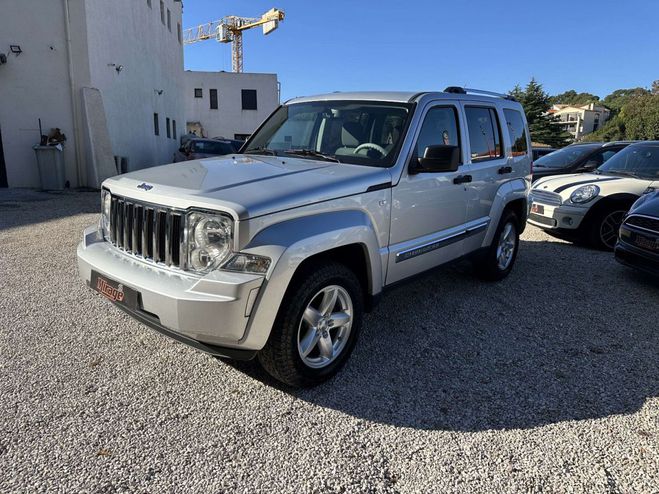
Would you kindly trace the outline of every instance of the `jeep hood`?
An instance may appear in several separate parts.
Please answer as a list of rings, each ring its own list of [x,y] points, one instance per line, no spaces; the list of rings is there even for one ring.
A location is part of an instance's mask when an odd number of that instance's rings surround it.
[[[232,213],[239,219],[246,219],[350,195],[364,193],[369,186],[392,182],[389,169],[290,157],[242,155],[228,155],[149,168],[113,177],[102,184],[113,193],[141,201],[181,208],[196,207],[221,210]]]
[[[618,175],[611,175],[588,173],[579,173],[581,174],[557,175],[539,179],[533,185],[532,190],[545,190],[561,194],[564,198],[568,198],[576,189],[584,185],[595,184],[600,188],[600,195],[603,196],[619,193],[627,193],[640,196],[652,181],[648,180]]]

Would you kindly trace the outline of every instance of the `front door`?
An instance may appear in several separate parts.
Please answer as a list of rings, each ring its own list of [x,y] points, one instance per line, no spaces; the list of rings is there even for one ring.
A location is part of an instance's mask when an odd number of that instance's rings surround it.
[[[399,182],[392,190],[392,214],[390,236],[390,250],[386,283],[390,284],[449,261],[463,255],[464,229],[467,199],[467,189],[459,178],[464,172],[462,165],[454,172],[410,173],[409,162]],[[428,106],[422,119],[423,123],[417,133],[410,160],[413,166],[429,145],[447,144],[460,146],[464,141],[458,118],[459,107],[456,102],[443,102]]]

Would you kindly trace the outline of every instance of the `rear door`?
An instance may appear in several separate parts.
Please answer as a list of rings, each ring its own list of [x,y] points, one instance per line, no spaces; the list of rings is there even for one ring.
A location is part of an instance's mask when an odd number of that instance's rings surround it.
[[[494,103],[486,102],[462,102],[462,106],[468,137],[465,171],[471,178],[471,182],[467,183],[468,197],[466,220],[470,234],[465,241],[466,252],[470,252],[482,246],[490,219],[490,215],[496,194],[501,184],[510,179],[513,171],[514,160],[512,156],[506,156],[501,122],[504,118]]]
[[[464,173],[462,165],[454,172],[410,173],[410,164],[414,165],[418,157],[423,156],[426,146],[443,144],[461,146],[465,138],[459,122],[460,107],[456,101],[443,101],[428,104],[414,137],[415,143],[400,181],[392,190],[392,214],[390,236],[390,251],[386,283],[390,284],[461,256],[464,252],[464,226],[466,214],[467,190],[458,178]]]

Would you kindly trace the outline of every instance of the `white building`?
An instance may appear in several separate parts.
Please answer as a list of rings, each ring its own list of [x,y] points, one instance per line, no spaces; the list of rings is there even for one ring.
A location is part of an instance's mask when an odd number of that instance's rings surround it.
[[[97,186],[104,177],[116,174],[115,156],[124,157],[124,167],[130,170],[170,162],[178,143],[178,135],[185,130],[183,94],[183,50],[181,36],[182,2],[173,0],[4,0],[0,15],[0,53],[8,53],[6,63],[0,65],[0,176],[2,186],[3,167],[10,187],[38,187],[40,183],[33,145],[39,144],[38,117],[42,122],[45,135],[53,128],[60,128],[67,138],[64,153],[67,180],[71,186]]]
[[[215,72],[185,71],[185,115],[188,129],[203,137],[221,137],[243,140],[255,130],[279,104],[279,85],[276,74]]]
[[[591,103],[583,106],[574,106],[559,104],[552,107],[548,112],[557,118],[555,124],[560,126],[577,140],[581,139],[585,135],[591,133],[599,129],[608,119],[610,115],[610,111],[608,108]]]

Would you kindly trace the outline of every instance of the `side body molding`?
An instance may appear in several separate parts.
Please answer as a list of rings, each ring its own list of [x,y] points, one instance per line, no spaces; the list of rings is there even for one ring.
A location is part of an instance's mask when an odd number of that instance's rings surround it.
[[[528,197],[530,189],[530,181],[523,178],[518,178],[505,183],[498,189],[492,204],[490,215],[491,220],[484,240],[482,245],[483,247],[491,245],[495,233],[502,215],[504,209],[510,202],[519,199],[523,199],[525,203],[525,217],[521,219],[525,225],[529,206]]]
[[[272,259],[271,271],[260,291],[244,336],[241,342],[247,348],[258,350],[265,345],[285,293],[296,270],[302,262],[312,256],[339,247],[358,244],[363,248],[367,260],[368,294],[375,295],[381,292],[383,283],[383,270],[376,230],[368,215],[358,210],[341,210],[287,220],[272,225],[259,232],[242,251],[267,256]]]

